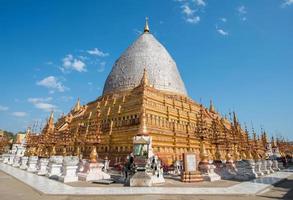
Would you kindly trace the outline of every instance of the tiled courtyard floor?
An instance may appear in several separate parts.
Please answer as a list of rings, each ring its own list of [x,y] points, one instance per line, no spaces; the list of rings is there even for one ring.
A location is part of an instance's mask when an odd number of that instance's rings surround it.
[[[195,199],[200,200],[214,200],[212,199],[221,200],[249,200],[255,199],[259,200],[284,199],[293,200],[293,174],[285,180],[276,185],[269,190],[262,194],[257,196],[253,196],[237,195],[233,196],[229,195],[203,195],[133,195],[129,196],[125,195],[113,196],[83,196],[51,195],[47,195],[41,194],[33,189],[27,185],[8,175],[0,171],[0,200],[13,200],[11,199],[19,200],[46,200],[50,199],[55,200],[76,200],[80,199],[85,200],[100,200],[104,199],[115,200],[143,200],[148,199],[157,200],[173,200],[178,199],[187,200],[191,200]]]

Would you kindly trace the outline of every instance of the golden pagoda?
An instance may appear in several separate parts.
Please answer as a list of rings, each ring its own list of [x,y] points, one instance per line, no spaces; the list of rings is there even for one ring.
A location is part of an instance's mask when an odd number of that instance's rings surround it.
[[[166,164],[171,165],[175,160],[182,159],[182,153],[193,152],[200,156],[200,145],[204,144],[205,153],[211,154],[218,159],[222,159],[233,154],[238,159],[238,151],[245,151],[247,146],[241,139],[245,133],[241,128],[235,113],[232,122],[217,113],[212,101],[208,109],[191,99],[188,95],[175,62],[165,48],[151,33],[147,20],[144,31],[132,45],[118,58],[106,80],[104,87],[103,94],[95,100],[82,106],[79,99],[71,111],[54,122],[52,113],[40,136],[42,142],[37,145],[29,144],[30,149],[41,148],[40,154],[46,157],[48,151],[61,155],[74,155],[81,154],[86,158],[91,158],[94,162],[97,154],[103,158],[107,157],[115,163],[123,162],[128,154],[132,152],[133,144],[133,137],[137,135],[142,126],[147,127],[148,135],[152,137],[152,148],[155,154]],[[142,108],[144,113],[142,118]]]

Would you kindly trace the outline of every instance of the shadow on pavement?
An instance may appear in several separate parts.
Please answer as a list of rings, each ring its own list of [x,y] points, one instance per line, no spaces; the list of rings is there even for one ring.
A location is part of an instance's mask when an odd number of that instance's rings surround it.
[[[285,179],[285,180],[277,184],[269,191],[261,195],[257,195],[260,197],[263,197],[273,199],[280,199],[289,200],[293,200],[293,179]],[[278,194],[286,193],[282,196],[274,196],[275,193],[280,193]]]

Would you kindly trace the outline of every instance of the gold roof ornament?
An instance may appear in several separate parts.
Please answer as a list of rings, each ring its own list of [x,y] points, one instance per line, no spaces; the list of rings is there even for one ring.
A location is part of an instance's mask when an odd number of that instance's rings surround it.
[[[144,33],[147,33],[145,32],[149,33],[150,32],[148,22],[148,17],[145,18],[145,22]]]
[[[54,124],[54,111],[52,110],[50,114],[49,120],[48,121],[49,126],[50,125]]]
[[[263,135],[264,133],[264,141],[267,145],[268,143],[268,138],[266,132],[264,131]]]
[[[143,75],[141,80],[141,84],[140,82],[141,86],[147,86],[148,84],[148,77],[147,70],[148,69],[144,68]]]
[[[239,125],[238,124],[238,119],[235,112],[233,112],[233,121],[235,126]]]
[[[212,100],[210,100],[210,104],[209,111],[213,113],[215,113],[215,110]]]
[[[74,107],[73,110],[75,112],[79,111],[81,107],[80,102],[80,98],[78,98],[77,102]]]
[[[271,142],[273,148],[276,148],[277,147],[276,140],[275,141],[274,137],[272,137]]]

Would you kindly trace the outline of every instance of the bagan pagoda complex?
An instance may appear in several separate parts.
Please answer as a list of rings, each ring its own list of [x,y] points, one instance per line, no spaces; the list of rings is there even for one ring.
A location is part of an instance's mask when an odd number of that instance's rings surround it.
[[[176,160],[182,159],[182,153],[193,152],[200,156],[200,143],[204,143],[209,157],[214,160],[220,160],[232,156],[235,161],[241,158],[252,158],[266,157],[265,152],[268,141],[265,131],[258,137],[255,132],[251,138],[247,130],[242,129],[235,113],[231,114],[231,120],[217,113],[211,101],[210,107],[206,108],[202,105],[189,98],[185,87],[175,62],[164,47],[150,32],[147,20],[144,31],[138,38],[116,61],[106,80],[102,96],[82,106],[79,99],[71,111],[54,122],[53,111],[40,134],[34,134],[28,129],[26,142],[28,155],[37,155],[41,157],[48,157],[52,155],[77,155],[88,158],[92,150],[96,150],[100,158],[108,157],[113,164],[125,161],[126,156],[132,152],[133,144],[133,137],[137,135],[149,135],[152,139],[152,150],[165,164],[170,165]],[[272,145],[276,146],[277,141],[272,140]]]

